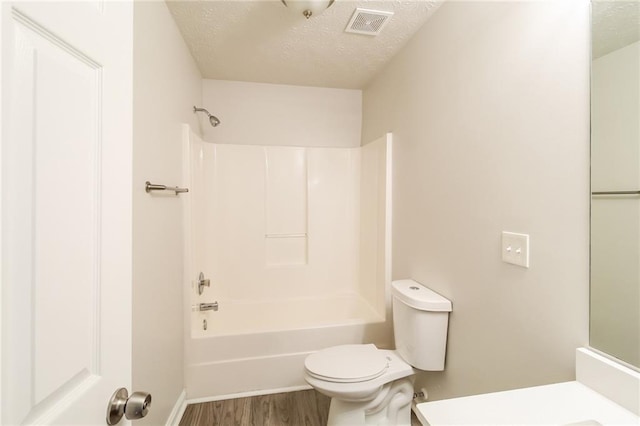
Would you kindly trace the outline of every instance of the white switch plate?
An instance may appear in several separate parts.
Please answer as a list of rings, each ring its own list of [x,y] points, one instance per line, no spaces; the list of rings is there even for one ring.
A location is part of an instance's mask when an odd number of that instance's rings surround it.
[[[521,234],[502,231],[502,261],[524,267],[529,268],[529,234]]]

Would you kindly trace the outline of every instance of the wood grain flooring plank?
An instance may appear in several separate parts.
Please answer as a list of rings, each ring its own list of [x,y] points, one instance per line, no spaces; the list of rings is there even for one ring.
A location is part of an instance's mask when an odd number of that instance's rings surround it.
[[[187,406],[179,423],[179,426],[184,426],[199,425],[200,423],[198,416],[202,404],[191,404]]]
[[[331,398],[314,390],[311,390],[312,394],[315,398],[316,401],[317,413],[319,417],[319,423],[321,426],[325,426],[327,425],[329,409],[330,407]]]
[[[200,418],[203,425],[216,425],[221,423],[221,418],[223,410],[224,401],[215,401],[202,404],[204,405]]]
[[[266,421],[269,415],[269,405],[271,397],[270,395],[261,395],[252,398],[250,417],[245,424],[252,426],[262,426],[266,424]]]
[[[280,393],[276,394],[272,394],[269,405],[269,416],[265,425],[266,426],[284,426],[291,425],[291,409],[294,407],[290,404],[288,404],[289,400],[287,393]]]
[[[237,399],[233,399],[222,401],[219,422],[219,426],[226,426],[247,425],[251,417],[251,398],[239,398]]]
[[[316,392],[311,390],[297,393],[290,393],[289,400],[292,407],[292,424],[304,426],[323,426],[327,423],[322,424],[322,415],[318,412],[318,408],[316,396]]]
[[[188,405],[178,426],[326,426],[330,404],[330,398],[314,390],[306,390],[297,392],[273,394]],[[422,426],[412,412],[412,426]]]

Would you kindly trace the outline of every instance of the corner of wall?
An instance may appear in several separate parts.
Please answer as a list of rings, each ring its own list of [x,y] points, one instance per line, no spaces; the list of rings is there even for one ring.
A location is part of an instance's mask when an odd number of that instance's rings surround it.
[[[182,201],[185,197],[165,197],[160,194],[147,194],[144,190],[144,181],[176,186],[182,181],[182,123],[188,123],[197,131],[197,119],[191,108],[202,100],[202,83],[200,73],[178,30],[165,2],[134,2],[134,87],[133,124],[134,145],[133,152],[133,351],[133,385],[135,389],[145,390],[153,395],[154,405],[148,416],[140,420],[140,424],[162,424],[172,411],[174,402],[184,389],[184,361],[183,255]]]

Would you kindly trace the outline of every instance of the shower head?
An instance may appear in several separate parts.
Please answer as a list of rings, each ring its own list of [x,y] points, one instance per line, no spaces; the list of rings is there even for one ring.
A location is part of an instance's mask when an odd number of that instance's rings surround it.
[[[220,120],[215,116],[209,113],[206,109],[202,108],[199,108],[195,106],[193,108],[194,113],[198,112],[202,112],[206,113],[209,118],[210,124],[214,127],[218,126],[220,124]]]
[[[210,124],[214,127],[218,126],[220,124],[220,120],[215,116],[211,115],[209,115],[209,118]]]

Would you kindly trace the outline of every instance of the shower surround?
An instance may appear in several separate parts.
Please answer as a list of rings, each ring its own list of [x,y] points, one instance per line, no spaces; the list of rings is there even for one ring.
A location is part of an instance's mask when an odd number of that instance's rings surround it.
[[[339,344],[372,342],[382,347],[388,346],[388,287],[390,280],[390,187],[391,134],[358,148],[317,148],[213,144],[203,142],[185,126],[185,176],[191,191],[185,203],[186,233],[185,285],[187,309],[186,376],[187,397],[191,400],[207,400],[225,395],[255,393],[307,387],[303,379],[303,361],[308,354],[328,346]],[[197,277],[201,271],[212,283],[198,295]],[[198,311],[199,303],[219,301],[219,311]]]

